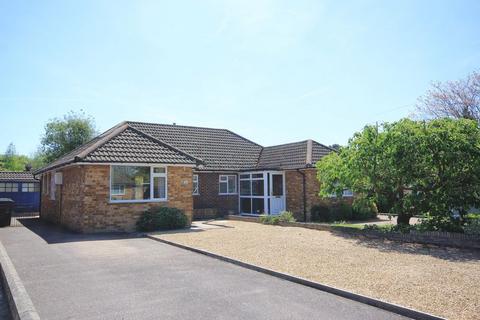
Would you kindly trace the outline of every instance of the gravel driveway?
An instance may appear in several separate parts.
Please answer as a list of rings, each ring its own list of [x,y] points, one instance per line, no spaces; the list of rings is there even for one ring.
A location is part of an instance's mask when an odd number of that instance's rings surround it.
[[[203,231],[184,233],[164,233],[157,236],[161,238],[210,251],[243,261],[301,277],[420,310],[453,319],[478,319],[480,307],[480,251],[407,244],[378,240],[361,240],[352,236],[295,227],[268,226],[256,223],[226,220],[211,223],[222,227],[212,228]]]

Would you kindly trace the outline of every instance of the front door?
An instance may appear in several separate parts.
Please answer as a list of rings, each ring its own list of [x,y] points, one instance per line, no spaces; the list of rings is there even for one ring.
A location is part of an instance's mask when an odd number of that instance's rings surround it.
[[[270,180],[270,214],[278,214],[285,210],[284,177],[283,173],[271,173]]]

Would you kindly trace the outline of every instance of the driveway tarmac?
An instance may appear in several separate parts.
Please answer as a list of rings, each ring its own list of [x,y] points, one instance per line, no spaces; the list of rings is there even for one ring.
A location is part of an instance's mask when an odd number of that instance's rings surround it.
[[[0,240],[5,247],[36,308],[42,319],[406,319],[389,312],[260,273],[148,239],[121,234],[86,235],[71,233],[43,223],[37,219],[26,219],[22,221],[25,227],[0,228]]]

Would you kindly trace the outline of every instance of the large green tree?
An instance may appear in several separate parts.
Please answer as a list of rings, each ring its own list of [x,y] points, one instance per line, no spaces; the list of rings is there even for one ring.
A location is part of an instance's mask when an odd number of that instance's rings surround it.
[[[77,113],[71,112],[61,118],[56,118],[49,121],[45,126],[45,132],[41,140],[43,155],[45,161],[50,162],[69,152],[93,138],[97,134],[94,121],[92,117],[86,115],[82,112]]]
[[[379,126],[366,126],[363,131],[355,134],[346,146],[337,153],[330,154],[317,163],[319,181],[321,186],[320,195],[327,196],[333,193],[340,193],[345,188],[349,188],[358,194],[376,201],[388,203],[392,213],[398,214],[398,224],[408,224],[411,217],[416,214],[428,214],[441,217],[449,216],[453,209],[463,215],[471,206],[480,206],[480,130],[477,122],[465,119],[439,119],[426,122],[404,119],[394,123],[385,123]]]

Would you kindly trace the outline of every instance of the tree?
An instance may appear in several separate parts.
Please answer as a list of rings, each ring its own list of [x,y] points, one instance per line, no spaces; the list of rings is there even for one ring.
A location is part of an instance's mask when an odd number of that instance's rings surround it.
[[[25,166],[31,161],[27,156],[17,154],[15,146],[13,143],[10,143],[7,148],[6,152],[0,158],[0,169],[8,171],[21,171],[25,170]]]
[[[336,153],[330,154],[317,163],[318,177],[320,184],[320,195],[327,196],[333,193],[340,195],[343,190],[347,188],[362,196],[377,202],[389,202],[392,213],[398,214],[398,224],[408,224],[411,217],[416,214],[427,214],[440,217],[450,217],[452,209],[464,215],[470,207],[480,205],[480,130],[477,122],[465,119],[439,119],[428,121],[415,121],[404,119],[394,123],[385,123],[380,126],[366,126],[363,131],[355,134],[349,141],[348,145]]]
[[[56,118],[49,121],[45,126],[45,132],[41,140],[42,149],[46,162],[50,162],[56,159],[78,147],[90,140],[97,134],[93,117],[85,115],[82,110],[79,114],[72,111],[61,118]]]
[[[438,82],[433,83],[431,88],[424,96],[420,97],[417,106],[417,110],[422,114],[428,117],[439,118],[446,117],[471,119],[480,122],[480,72],[473,72],[464,79],[456,81],[449,81],[444,83]]]

